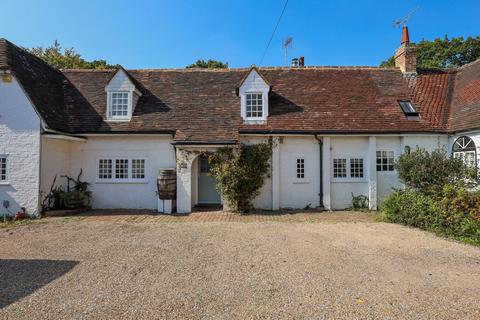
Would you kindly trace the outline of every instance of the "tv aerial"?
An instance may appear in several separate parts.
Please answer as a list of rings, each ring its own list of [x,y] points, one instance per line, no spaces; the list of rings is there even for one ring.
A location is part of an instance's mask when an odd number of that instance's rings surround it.
[[[393,20],[393,26],[397,28],[404,27],[405,27],[407,22],[411,17],[414,13],[418,11],[420,7],[418,6],[406,14],[403,18]]]
[[[293,39],[293,38],[289,36],[290,37],[285,38],[282,43],[282,47],[284,48],[285,56],[285,65],[288,66],[288,49],[292,47]]]

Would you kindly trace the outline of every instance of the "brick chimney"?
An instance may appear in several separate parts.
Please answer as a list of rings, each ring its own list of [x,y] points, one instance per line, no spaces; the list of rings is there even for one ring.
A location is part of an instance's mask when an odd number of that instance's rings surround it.
[[[403,73],[416,73],[416,46],[414,43],[410,43],[408,30],[408,26],[403,26],[402,31],[401,46],[396,50],[394,55],[395,63],[395,67],[399,67]]]

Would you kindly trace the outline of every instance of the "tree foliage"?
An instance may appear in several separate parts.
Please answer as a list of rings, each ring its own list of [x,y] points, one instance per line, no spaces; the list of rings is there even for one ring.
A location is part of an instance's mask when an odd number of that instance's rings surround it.
[[[466,166],[461,159],[448,156],[446,151],[441,149],[434,150],[430,153],[424,149],[419,148],[410,153],[406,153],[401,155],[395,164],[400,180],[408,187],[429,195],[440,193],[444,186],[449,185],[461,185],[467,187],[473,187],[478,184],[477,169]]]
[[[226,202],[234,211],[247,212],[253,208],[252,201],[259,193],[259,189],[263,186],[265,178],[269,176],[270,169],[271,149],[271,143],[259,143],[261,144],[248,145],[242,144],[238,146],[220,148],[216,152],[209,155],[209,160],[211,167],[211,173],[216,181],[218,190],[222,193]]]
[[[210,59],[207,61],[206,61],[202,59],[198,60],[194,63],[187,66],[186,68],[198,68],[213,69],[217,68],[224,69],[228,68],[228,62],[223,63],[223,62],[215,60]]]
[[[464,38],[462,37],[456,37],[449,39],[447,35],[442,39],[438,38],[432,41],[422,40],[417,44],[417,67],[422,69],[440,69],[458,67],[474,61],[480,58],[480,36]],[[383,62],[379,66],[386,67],[391,67],[395,66],[394,56]]]
[[[63,49],[59,42],[55,40],[55,42],[50,46],[45,48],[40,46],[29,49],[26,50],[35,55],[54,67],[61,69],[110,69],[118,67],[118,65],[111,65],[106,62],[106,60],[99,60],[87,61],[81,57],[81,54],[77,53],[73,47]]]

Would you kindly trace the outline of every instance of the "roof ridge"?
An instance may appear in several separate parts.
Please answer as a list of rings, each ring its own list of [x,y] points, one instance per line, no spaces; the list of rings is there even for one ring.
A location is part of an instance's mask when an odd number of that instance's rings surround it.
[[[392,71],[397,71],[401,69],[394,67],[386,67],[364,66],[314,66],[296,67],[274,66],[269,67],[256,67],[256,69],[260,71],[279,70],[286,70],[284,71],[293,70],[297,71],[310,70],[369,70]],[[240,71],[245,72],[251,70],[251,67],[242,67],[238,68],[144,68],[124,69],[129,72],[161,72],[236,72]],[[75,68],[73,69],[58,69],[62,72],[110,72],[118,70],[116,69],[81,69]]]

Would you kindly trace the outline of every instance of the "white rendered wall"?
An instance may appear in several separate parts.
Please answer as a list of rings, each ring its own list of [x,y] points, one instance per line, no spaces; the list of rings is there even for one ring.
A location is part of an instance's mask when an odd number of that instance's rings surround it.
[[[270,177],[266,178],[258,196],[254,199],[253,204],[255,208],[259,209],[272,210],[272,182],[271,171],[270,173]],[[248,137],[243,139],[242,138],[242,142],[246,144],[255,144],[264,142],[268,142],[268,138],[262,138]]]
[[[320,151],[318,141],[312,136],[306,137],[283,137],[283,143],[280,143],[280,155],[279,159],[280,167],[280,208],[292,208],[301,209],[308,206],[314,208],[319,206],[320,178]],[[296,173],[298,157],[305,159],[305,179],[297,179]]]
[[[10,201],[10,213],[14,214],[19,211],[21,207],[25,207],[28,215],[39,215],[40,155],[40,120],[33,107],[14,77],[11,83],[6,83],[0,80],[0,155],[7,155],[8,177],[8,182],[0,182],[0,216],[6,212],[2,205],[4,200]]]
[[[92,208],[121,208],[144,209],[157,209],[156,181],[160,168],[175,168],[175,160],[174,149],[171,143],[171,137],[149,136],[131,136],[121,136],[89,137],[86,143],[76,143],[71,149],[70,176],[77,176],[79,172],[83,167],[83,180],[91,183],[90,188],[92,192]],[[130,183],[102,182],[97,179],[97,164],[99,158],[108,158],[110,157],[134,157],[146,160],[146,183]]]
[[[394,188],[398,188],[402,187],[402,185],[398,178],[397,170],[393,171],[376,171],[377,179],[377,192],[378,204],[380,205],[386,196],[392,192]],[[403,152],[402,147],[402,137],[377,137],[377,151],[393,151],[396,161]]]
[[[70,173],[71,145],[80,143],[82,142],[76,142],[64,140],[42,137],[41,164],[41,189],[44,197],[48,193],[56,176],[55,185],[66,187],[66,179],[60,177],[63,175],[69,175]]]
[[[329,174],[331,182],[331,195],[332,209],[337,210],[351,207],[352,201],[352,192],[355,196],[362,195],[369,196],[369,186],[367,178],[369,176],[368,165],[368,137],[331,137],[331,151],[330,172],[326,172],[323,174]],[[350,158],[364,158],[364,178],[349,179],[350,173],[347,169],[347,178],[343,179],[333,178],[333,158],[346,158],[348,162]]]

